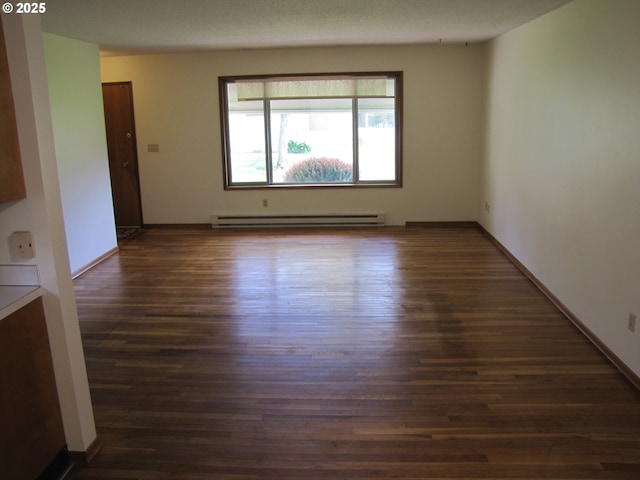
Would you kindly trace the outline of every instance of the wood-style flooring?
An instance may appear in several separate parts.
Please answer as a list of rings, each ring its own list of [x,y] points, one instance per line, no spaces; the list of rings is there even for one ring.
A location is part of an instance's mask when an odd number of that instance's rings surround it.
[[[193,230],[152,229],[123,246],[120,252],[75,280],[78,310],[101,450],[88,466],[76,468],[73,480],[338,479],[640,479],[640,394],[481,232],[472,228],[387,228],[361,229]]]

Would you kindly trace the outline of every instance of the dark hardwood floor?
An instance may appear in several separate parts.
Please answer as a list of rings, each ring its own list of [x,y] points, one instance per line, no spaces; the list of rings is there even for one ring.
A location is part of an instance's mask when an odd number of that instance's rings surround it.
[[[365,229],[197,230],[153,229],[122,246],[120,252],[74,281],[98,434],[103,446],[91,464],[74,470],[73,480],[179,479],[183,480],[320,479],[640,479],[640,394],[556,308],[477,230],[470,228],[392,228]]]

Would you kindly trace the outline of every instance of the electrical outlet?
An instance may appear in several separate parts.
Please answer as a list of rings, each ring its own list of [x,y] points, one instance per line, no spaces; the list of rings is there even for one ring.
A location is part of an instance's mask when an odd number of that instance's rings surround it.
[[[267,199],[263,199],[262,201],[262,205],[264,208],[268,207],[268,201]]]
[[[35,257],[35,252],[33,244],[31,232],[25,231],[18,231],[11,234],[10,239],[11,256],[17,260],[31,259]]]
[[[488,213],[490,213],[490,205],[488,201],[486,202],[485,203],[485,211]]]
[[[634,332],[635,332],[636,322],[636,314],[632,313],[629,313],[628,323],[627,327],[629,331]]]

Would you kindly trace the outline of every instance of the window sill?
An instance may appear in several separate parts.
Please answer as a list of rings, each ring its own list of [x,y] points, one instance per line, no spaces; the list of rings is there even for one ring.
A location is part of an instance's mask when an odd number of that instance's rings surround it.
[[[347,184],[275,184],[271,185],[261,184],[231,185],[225,185],[224,190],[257,190],[280,189],[288,190],[289,189],[349,189],[372,188],[401,188],[403,184],[395,182],[393,183],[369,183]]]

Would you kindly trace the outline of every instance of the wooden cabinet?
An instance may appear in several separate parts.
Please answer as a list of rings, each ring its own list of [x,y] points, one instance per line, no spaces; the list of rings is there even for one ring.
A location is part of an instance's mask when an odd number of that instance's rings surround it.
[[[67,458],[66,445],[42,301],[38,299],[0,321],[0,479],[35,479],[53,464],[55,468]]]
[[[14,104],[2,23],[0,20],[0,204],[21,199],[26,197],[26,191],[23,174]]]

